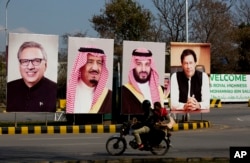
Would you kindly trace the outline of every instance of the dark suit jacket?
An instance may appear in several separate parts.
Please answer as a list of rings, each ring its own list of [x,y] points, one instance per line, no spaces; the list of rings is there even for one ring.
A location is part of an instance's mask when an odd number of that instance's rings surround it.
[[[25,81],[24,83],[23,79],[18,79],[14,81],[7,83],[7,107],[6,111],[9,112],[54,112],[56,111],[57,89],[57,84],[54,82],[44,77],[36,84],[36,85],[30,88],[26,86]]]

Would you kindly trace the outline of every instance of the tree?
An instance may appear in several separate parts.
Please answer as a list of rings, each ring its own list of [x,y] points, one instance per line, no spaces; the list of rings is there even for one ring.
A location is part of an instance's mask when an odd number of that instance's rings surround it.
[[[6,104],[6,88],[7,84],[6,83],[7,81],[6,76],[7,72],[6,65],[6,59],[5,54],[0,54],[0,110],[3,104]]]
[[[191,28],[189,29],[193,32],[190,32],[190,39],[195,42],[211,43],[211,73],[231,73],[233,69],[234,64],[235,48],[231,38],[231,34],[234,29],[233,19],[230,11],[231,3],[227,3],[219,0],[211,0],[207,1],[199,0],[195,5],[190,15]],[[228,64],[229,61],[232,64]]]
[[[247,0],[242,0],[237,3],[235,8],[236,12],[235,11],[236,19],[237,17],[239,23],[243,23],[243,22],[247,24],[250,24],[250,2]]]
[[[117,56],[114,62],[114,73],[118,72],[118,63],[122,63],[120,57],[122,54],[122,46],[123,40],[144,41],[150,41],[154,39],[152,36],[153,31],[152,22],[154,18],[152,14],[149,10],[145,9],[134,0],[111,0],[105,3],[105,7],[101,11],[101,15],[95,15],[89,20],[92,24],[93,28],[99,33],[100,37],[114,39],[114,55]]]
[[[67,63],[68,51],[68,47],[66,46],[65,47],[61,47],[61,48],[58,55],[59,55],[58,73],[57,91],[57,97],[60,98],[66,98],[66,93],[67,75]],[[62,43],[65,45],[68,45],[68,37],[85,37],[87,34],[87,32],[77,32],[73,33],[66,33],[60,37],[62,37]]]
[[[158,11],[158,24],[157,22],[159,37],[160,40],[165,42],[170,45],[170,42],[185,42],[186,38],[186,4],[184,0],[152,0],[154,5]],[[189,0],[189,5],[188,10],[190,11],[194,6],[194,4],[195,0],[191,0],[190,2]]]
[[[249,73],[250,71],[250,2],[245,0],[242,0],[241,2],[240,0],[236,6],[236,10],[235,14],[236,18],[236,22],[239,24],[237,29],[235,29],[232,35],[233,39],[237,45],[238,49],[238,53],[239,53],[238,57],[238,61],[236,65],[235,69],[237,73]]]
[[[109,38],[113,38],[116,46],[122,45],[123,40],[130,40],[139,41],[148,40],[151,36],[151,31],[152,27],[151,22],[153,18],[152,14],[149,10],[145,9],[136,2],[132,0],[111,0],[105,4],[105,8],[101,10],[101,15],[94,15],[90,21],[93,25],[93,28],[99,33],[100,37]]]
[[[243,23],[234,31],[233,36],[233,38],[237,46],[238,57],[237,58],[237,63],[235,67],[235,71],[238,73],[249,73],[250,71],[250,24],[247,24]]]
[[[82,32],[78,31],[80,32],[70,33],[65,33],[65,34],[61,36],[63,40],[63,43],[67,45],[68,43],[68,37],[86,37],[87,33],[88,32]]]

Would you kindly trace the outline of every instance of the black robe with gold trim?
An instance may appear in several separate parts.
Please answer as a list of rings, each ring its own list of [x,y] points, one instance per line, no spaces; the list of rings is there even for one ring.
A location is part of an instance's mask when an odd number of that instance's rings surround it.
[[[128,84],[123,85],[121,90],[122,98],[122,106],[121,113],[124,114],[143,114],[143,111],[141,106],[143,101],[145,100],[144,96],[140,93],[136,91],[132,85],[128,83]],[[164,96],[163,89],[160,85],[158,89],[159,89],[161,101],[159,102],[163,103],[164,99]]]

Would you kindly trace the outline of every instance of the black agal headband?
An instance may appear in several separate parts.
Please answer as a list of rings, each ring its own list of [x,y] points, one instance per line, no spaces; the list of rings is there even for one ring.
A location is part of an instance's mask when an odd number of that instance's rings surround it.
[[[135,51],[139,49],[135,49],[134,51],[133,49],[132,55],[134,56],[138,56],[151,57],[152,55],[152,53],[149,49],[147,53],[141,52],[139,52]]]
[[[80,52],[84,52],[97,53],[104,54],[104,51],[102,49],[92,48],[81,47],[78,51]]]

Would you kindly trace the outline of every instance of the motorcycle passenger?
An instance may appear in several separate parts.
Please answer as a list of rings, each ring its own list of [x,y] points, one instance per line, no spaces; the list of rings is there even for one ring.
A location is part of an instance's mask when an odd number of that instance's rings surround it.
[[[170,119],[166,108],[162,107],[161,103],[159,102],[155,102],[154,105],[154,111],[158,118],[156,121],[156,126],[160,128],[159,129],[163,130],[169,138],[171,135],[171,133],[169,131],[168,124],[170,121]]]
[[[144,111],[144,114],[143,119],[141,123],[141,127],[134,130],[132,133],[133,134],[138,145],[138,149],[142,149],[144,146],[142,143],[141,139],[140,134],[152,132],[153,134],[150,139],[155,139],[160,140],[165,137],[165,132],[162,133],[161,129],[159,133],[159,129],[155,128],[156,121],[157,123],[160,119],[159,113],[158,115],[157,112],[159,111],[156,111],[151,108],[151,104],[150,101],[146,100],[144,100],[142,104],[142,107]]]
[[[132,133],[134,136],[138,145],[138,149],[141,149],[145,146],[142,143],[140,136],[140,134],[147,133],[151,132],[150,131],[154,126],[156,121],[155,120],[155,116],[151,107],[151,104],[149,100],[144,100],[142,104],[142,109],[143,107],[144,113],[143,118],[141,124],[142,127],[138,128],[139,129],[134,129],[134,131]]]

